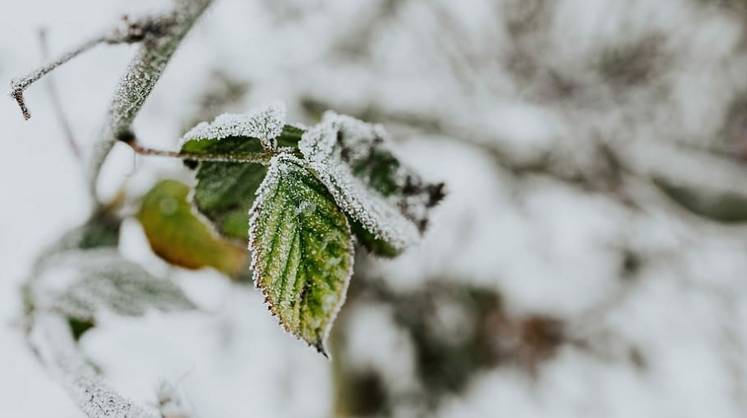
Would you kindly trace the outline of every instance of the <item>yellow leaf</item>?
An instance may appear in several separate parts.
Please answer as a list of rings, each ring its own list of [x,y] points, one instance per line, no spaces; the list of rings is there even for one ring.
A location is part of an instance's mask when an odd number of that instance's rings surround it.
[[[189,269],[198,269],[206,267],[212,267],[234,277],[244,272],[248,264],[248,251],[240,245],[223,239],[194,212],[188,198],[189,186],[174,180],[163,180],[158,183],[144,196],[137,217],[143,227],[147,238],[153,251],[160,257],[171,264]]]

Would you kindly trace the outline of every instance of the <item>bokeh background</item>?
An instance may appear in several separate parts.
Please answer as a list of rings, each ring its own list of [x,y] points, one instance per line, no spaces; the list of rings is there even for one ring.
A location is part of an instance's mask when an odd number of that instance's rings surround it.
[[[290,120],[313,124],[327,108],[384,124],[398,139],[402,157],[432,180],[446,181],[450,195],[434,213],[425,242],[394,261],[359,254],[348,300],[336,324],[332,362],[280,330],[256,289],[209,270],[192,272],[171,267],[153,255],[137,222],[125,222],[121,251],[154,273],[173,277],[201,308],[199,312],[149,315],[135,320],[109,316],[80,340],[84,351],[114,387],[134,400],[155,403],[158,381],[172,381],[188,401],[195,417],[744,417],[747,412],[747,140],[747,1],[729,0],[217,0],[183,44],[134,125],[145,144],[175,148],[179,136],[195,122],[279,100],[287,104]],[[79,164],[68,150],[43,80],[26,94],[34,118],[25,123],[11,98],[1,101],[0,202],[0,417],[81,417],[81,413],[29,352],[20,327],[20,286],[40,248],[86,218],[89,207]],[[0,5],[0,78],[4,83],[36,66],[42,60],[37,31],[46,27],[52,52],[61,51],[121,18],[169,5],[165,0],[24,0]],[[88,145],[135,47],[99,47],[53,73],[75,137]],[[124,186],[135,199],[161,177],[190,179],[180,161],[136,158],[124,147],[115,149],[100,185],[102,195],[112,196]]]

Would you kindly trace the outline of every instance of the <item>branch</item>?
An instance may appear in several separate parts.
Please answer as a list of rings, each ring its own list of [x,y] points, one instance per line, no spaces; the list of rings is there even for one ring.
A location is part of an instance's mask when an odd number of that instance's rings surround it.
[[[24,117],[27,120],[31,118],[31,114],[26,105],[23,94],[25,89],[51,71],[75,57],[101,43],[105,41],[102,36],[98,36],[84,42],[76,47],[64,53],[50,62],[40,67],[23,77],[11,80],[11,90],[10,94],[16,101],[19,106]]]
[[[75,319],[96,323],[96,313],[105,309],[115,313],[133,316],[142,315],[150,309],[169,311],[195,308],[175,285],[141,286],[160,279],[149,275],[136,265],[128,261],[115,248],[80,249],[80,237],[76,229],[65,235],[37,257],[22,288],[24,304],[23,329],[29,346],[42,365],[59,381],[80,410],[90,418],[187,418],[191,415],[186,403],[174,386],[162,382],[157,393],[158,403],[139,404],[119,394],[104,381],[93,364],[88,361],[75,339],[70,320]],[[71,269],[76,272],[67,283],[63,292],[59,279],[58,269]],[[122,301],[128,301],[126,310],[121,308]],[[160,278],[162,284],[172,283]],[[85,302],[96,299],[92,304]]]
[[[98,138],[88,159],[88,176],[90,194],[95,198],[95,185],[104,161],[117,140],[127,134],[135,117],[149,95],[176,49],[197,19],[213,0],[175,0],[174,9],[167,13],[130,22],[125,17],[123,25],[109,32],[86,41],[24,77],[11,81],[11,95],[18,103],[26,119],[31,118],[23,96],[25,89],[51,71],[75,57],[101,43],[128,43],[141,42],[141,46],[117,88]],[[64,383],[65,387],[82,411],[91,418],[107,417],[132,418],[158,418],[166,415],[153,408],[142,407],[123,397],[106,386],[78,349],[67,321],[62,315],[48,310],[35,311],[30,308],[29,342],[42,363],[46,366]],[[27,285],[31,290],[36,276]],[[165,407],[172,404],[166,401],[160,406]]]
[[[78,406],[88,417],[95,418],[103,417],[136,418],[158,418],[162,416],[154,409],[139,406],[110,389],[97,375],[94,369],[81,354],[74,340],[67,321],[63,316],[50,312],[40,312],[34,316],[29,335],[29,340],[40,360],[64,385],[66,390]]]
[[[30,119],[31,115],[25,102],[23,94],[28,87],[55,69],[81,54],[102,43],[109,44],[134,43],[143,41],[152,36],[157,37],[164,33],[175,23],[171,19],[146,17],[132,22],[125,16],[119,25],[111,30],[93,37],[85,41],[31,72],[25,76],[11,80],[11,90],[10,94],[17,102],[26,120]]]
[[[92,196],[96,197],[96,186],[100,171],[107,156],[118,139],[129,134],[132,123],[161,75],[173,54],[196,20],[212,2],[212,0],[175,0],[175,7],[173,11],[155,18],[152,20],[171,22],[158,37],[146,37],[117,87],[108,111],[87,162],[87,173],[89,189]]]

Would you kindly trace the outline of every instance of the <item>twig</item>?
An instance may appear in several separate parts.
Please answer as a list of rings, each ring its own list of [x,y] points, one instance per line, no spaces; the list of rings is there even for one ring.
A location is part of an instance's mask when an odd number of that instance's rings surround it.
[[[22,95],[25,89],[56,68],[100,43],[125,43],[141,42],[141,46],[117,88],[99,136],[87,161],[89,190],[96,201],[95,186],[103,163],[117,139],[130,130],[130,126],[181,41],[204,10],[211,4],[213,0],[176,0],[173,11],[133,22],[123,19],[125,25],[116,28],[107,34],[87,41],[27,75],[11,82],[11,95],[18,103],[26,120],[31,117]],[[33,350],[44,364],[64,382],[66,388],[83,412],[92,418],[115,416],[125,418],[156,418],[162,415],[155,410],[136,405],[107,387],[78,351],[69,327],[64,317],[51,312],[38,312],[32,319],[28,329]]]
[[[175,9],[171,12],[154,18],[155,22],[161,20],[173,23],[166,26],[161,36],[144,41],[118,85],[98,137],[88,158],[86,169],[90,194],[96,197],[96,186],[100,171],[107,156],[118,139],[129,132],[133,121],[160,77],[171,57],[196,20],[212,2],[212,0],[176,0]]]
[[[76,141],[70,124],[65,114],[59,94],[53,77],[50,75],[47,81],[47,87],[52,105],[62,129],[66,140],[75,157],[79,160],[81,159],[81,154],[80,147]],[[47,37],[47,31],[44,29],[40,29],[39,34],[39,38],[43,59],[48,60],[49,52]]]
[[[32,117],[26,105],[23,94],[25,89],[51,71],[75,57],[97,45],[105,41],[103,36],[98,36],[84,42],[76,47],[64,53],[55,59],[37,69],[25,76],[11,81],[11,96],[15,99],[19,106],[26,121]]]
[[[26,120],[30,119],[31,115],[24,98],[24,92],[29,86],[60,66],[83,53],[102,43],[110,44],[133,43],[144,41],[150,36],[158,37],[165,33],[174,23],[172,19],[147,17],[131,22],[126,15],[118,26],[107,32],[96,36],[61,54],[61,55],[24,76],[11,81],[11,90],[10,94],[17,102]]]
[[[94,369],[81,354],[74,340],[66,319],[61,315],[51,312],[40,312],[35,315],[30,329],[29,342],[35,349],[40,361],[64,384],[65,388],[80,409],[90,418],[100,418],[114,416],[124,418],[159,418],[160,414],[155,409],[138,405],[109,388],[98,376]]]

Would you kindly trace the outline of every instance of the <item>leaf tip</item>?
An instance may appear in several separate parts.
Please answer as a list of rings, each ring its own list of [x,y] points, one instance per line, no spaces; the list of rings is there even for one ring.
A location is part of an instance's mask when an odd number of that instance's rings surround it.
[[[327,351],[325,342],[324,341],[320,341],[313,345],[313,346],[317,351],[317,352],[323,356],[328,360],[332,360],[329,352]]]

